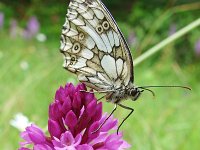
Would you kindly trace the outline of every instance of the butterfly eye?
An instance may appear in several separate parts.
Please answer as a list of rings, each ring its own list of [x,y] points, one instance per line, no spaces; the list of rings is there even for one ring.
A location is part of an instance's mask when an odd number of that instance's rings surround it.
[[[107,30],[109,29],[109,23],[106,21],[104,21],[103,24],[102,24],[104,29]]]
[[[83,40],[85,37],[84,33],[80,33],[79,36],[79,40]]]
[[[74,43],[72,50],[73,53],[78,53],[81,49],[80,43]]]
[[[104,32],[102,31],[104,31],[102,26],[100,25],[99,24],[96,28],[96,31],[100,34]]]
[[[130,95],[134,97],[138,92],[136,89],[132,89],[130,92]]]

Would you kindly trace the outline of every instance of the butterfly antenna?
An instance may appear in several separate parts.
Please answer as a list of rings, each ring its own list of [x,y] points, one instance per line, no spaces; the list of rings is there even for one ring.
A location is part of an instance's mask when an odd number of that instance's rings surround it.
[[[145,90],[151,92],[151,93],[153,96],[154,98],[155,96],[155,92],[145,87],[137,87],[143,90],[140,92],[143,92]]]
[[[148,90],[146,89],[148,88],[180,88],[189,90],[193,90],[189,87],[185,86],[143,86],[141,87],[137,87],[139,88]]]

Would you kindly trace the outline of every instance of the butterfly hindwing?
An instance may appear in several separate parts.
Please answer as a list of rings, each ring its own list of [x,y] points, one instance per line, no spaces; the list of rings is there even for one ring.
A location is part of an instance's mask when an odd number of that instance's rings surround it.
[[[66,21],[63,27],[61,39],[61,51],[65,56],[65,62],[64,67],[70,71],[77,74],[80,81],[85,83],[89,86],[95,89],[99,90],[103,90],[116,88],[122,85],[126,85],[133,79],[132,72],[132,61],[130,53],[125,41],[118,27],[110,14],[106,9],[104,5],[98,0],[71,0],[68,10]]]

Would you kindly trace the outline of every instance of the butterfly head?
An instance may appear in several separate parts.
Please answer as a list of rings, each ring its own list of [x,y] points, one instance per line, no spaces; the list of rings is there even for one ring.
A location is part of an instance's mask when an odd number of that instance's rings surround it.
[[[142,91],[143,93],[143,90],[141,90],[137,89],[139,88],[133,87],[135,88],[131,88],[129,91],[129,94],[132,98],[133,101],[136,101],[139,97]]]

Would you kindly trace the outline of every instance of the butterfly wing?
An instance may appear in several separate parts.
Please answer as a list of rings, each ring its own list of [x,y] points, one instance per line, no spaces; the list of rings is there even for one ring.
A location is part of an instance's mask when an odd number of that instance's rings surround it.
[[[109,12],[100,0],[71,0],[69,6],[65,24],[63,26],[61,38],[61,44],[60,51],[65,55],[65,60],[64,67],[68,70],[76,74],[77,74],[79,81],[86,83],[86,85],[97,90],[107,90],[124,86],[128,85],[129,81],[133,82],[133,67],[132,58],[127,44],[122,34],[114,20]]]

